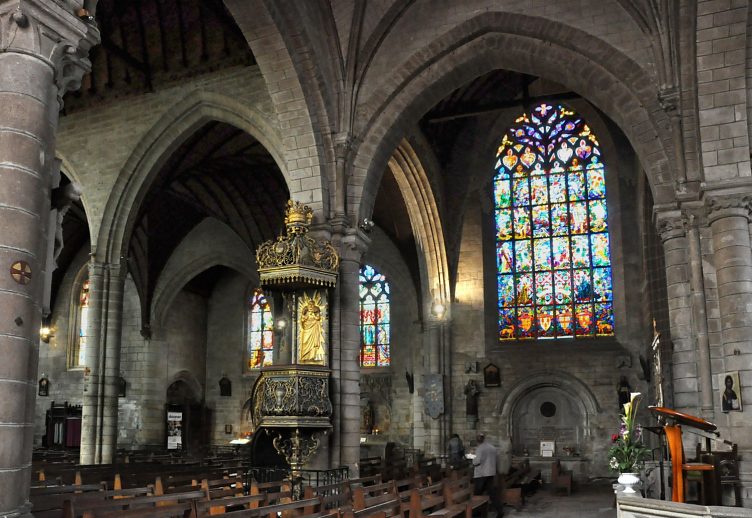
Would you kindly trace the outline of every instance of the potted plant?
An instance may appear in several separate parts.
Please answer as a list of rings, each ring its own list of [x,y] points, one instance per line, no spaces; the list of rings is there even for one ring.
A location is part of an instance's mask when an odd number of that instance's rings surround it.
[[[629,402],[624,404],[624,414],[621,419],[620,433],[612,435],[613,444],[609,450],[609,469],[620,472],[618,483],[624,486],[623,494],[636,494],[633,486],[639,482],[639,471],[643,466],[645,460],[649,457],[651,452],[642,442],[642,431],[635,419],[641,397],[641,393],[631,393]]]

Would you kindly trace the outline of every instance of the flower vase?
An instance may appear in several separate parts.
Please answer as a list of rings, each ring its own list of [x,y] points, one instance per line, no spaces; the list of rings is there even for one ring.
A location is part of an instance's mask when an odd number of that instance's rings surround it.
[[[639,492],[635,491],[634,486],[640,482],[639,473],[621,473],[619,476],[617,481],[619,485],[623,486],[625,488],[620,493],[626,496],[640,496]]]

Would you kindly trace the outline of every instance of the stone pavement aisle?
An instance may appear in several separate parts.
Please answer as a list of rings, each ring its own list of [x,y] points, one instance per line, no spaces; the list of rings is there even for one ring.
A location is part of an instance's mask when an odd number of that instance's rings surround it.
[[[600,484],[578,484],[570,496],[554,495],[549,485],[544,487],[527,499],[524,506],[519,512],[510,507],[505,507],[504,516],[508,518],[527,516],[545,518],[568,518],[572,517],[603,518],[613,518],[617,515],[613,503],[614,494],[611,484],[598,483]]]

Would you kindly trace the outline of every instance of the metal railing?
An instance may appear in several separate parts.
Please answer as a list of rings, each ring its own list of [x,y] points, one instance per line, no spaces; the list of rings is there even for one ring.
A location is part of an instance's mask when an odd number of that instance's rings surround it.
[[[309,469],[299,470],[299,476],[294,480],[291,479],[291,469],[284,467],[263,467],[251,466],[246,469],[245,477],[246,483],[246,488],[249,489],[252,482],[263,483],[290,480],[292,484],[292,489],[293,497],[297,499],[302,498],[303,490],[305,486],[317,487],[342,482],[349,478],[349,468],[345,466],[324,470],[317,470]]]

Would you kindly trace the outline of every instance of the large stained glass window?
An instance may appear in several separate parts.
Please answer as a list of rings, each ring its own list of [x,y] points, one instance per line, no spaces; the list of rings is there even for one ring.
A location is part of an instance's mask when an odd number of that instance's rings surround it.
[[[579,115],[564,106],[544,104],[535,107],[530,114],[521,115],[504,136],[498,151],[494,187],[495,199],[497,280],[500,341],[606,336],[614,333],[612,281],[604,168],[597,138]]]
[[[256,369],[273,364],[273,320],[271,307],[266,297],[260,289],[257,289],[252,292],[249,303],[248,324],[248,342],[247,347],[248,369]]]
[[[360,363],[361,367],[381,367],[390,365],[390,288],[385,276],[378,272],[371,266],[366,265],[361,267],[359,284],[361,344]]]

